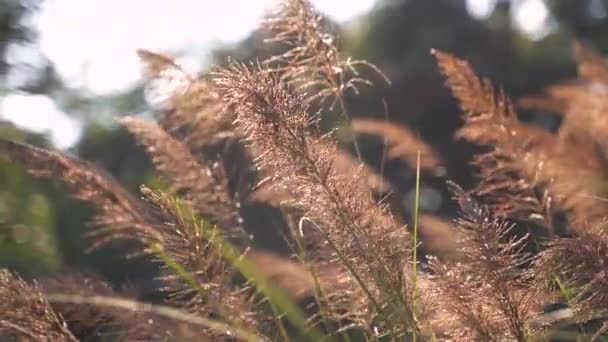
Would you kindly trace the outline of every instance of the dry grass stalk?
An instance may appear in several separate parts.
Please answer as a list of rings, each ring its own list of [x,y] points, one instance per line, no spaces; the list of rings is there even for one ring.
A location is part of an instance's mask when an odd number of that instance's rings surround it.
[[[12,272],[5,270],[0,270],[0,338],[8,340],[49,341],[78,341],[62,320],[55,312],[36,283],[29,284]]]
[[[526,96],[522,97],[517,100],[517,104],[520,108],[527,109],[532,109],[544,111],[557,115],[564,116],[572,100],[576,95],[581,86],[581,82],[578,80],[571,80],[559,84],[551,85],[544,89],[543,94]]]
[[[462,214],[457,223],[464,237],[462,254],[459,262],[432,262],[432,269],[436,274],[433,278],[435,285],[437,305],[443,307],[448,313],[448,317],[457,320],[458,324],[451,333],[453,338],[469,340],[502,341],[506,340],[527,341],[531,336],[530,324],[536,317],[540,299],[532,286],[532,278],[523,269],[530,261],[530,256],[523,251],[528,236],[520,237],[511,237],[513,225],[499,218],[494,218],[486,209],[481,207],[460,188],[455,187],[455,194],[461,206]]]
[[[152,315],[167,319],[174,323],[181,324],[174,328],[179,332],[169,338],[175,339],[179,339],[203,341],[233,341],[237,340],[248,341],[258,341],[257,336],[247,331],[210,318],[201,317],[170,306],[146,303],[128,299],[96,295],[92,296],[86,296],[70,294],[49,294],[48,297],[50,302],[73,305],[91,305],[141,314]],[[194,331],[189,330],[188,326],[200,327]],[[184,329],[182,326],[188,327]]]
[[[464,113],[465,126],[459,130],[457,136],[473,142],[493,147],[489,153],[479,155],[473,163],[481,169],[481,182],[474,191],[492,204],[491,209],[497,213],[513,218],[539,221],[551,229],[551,204],[570,214],[570,221],[574,230],[585,230],[598,224],[606,213],[607,206],[592,197],[602,195],[604,191],[600,185],[603,174],[603,167],[595,151],[580,150],[581,142],[574,139],[563,139],[538,128],[524,124],[519,121],[513,106],[502,90],[496,92],[488,80],[480,80],[466,62],[446,53],[434,51],[442,73],[446,76],[448,85],[458,100]]]
[[[330,135],[320,136],[314,132],[315,120],[310,118],[303,98],[290,95],[285,85],[270,71],[257,66],[251,67],[234,64],[213,74],[219,96],[235,109],[237,117],[236,124],[245,133],[248,143],[264,153],[258,158],[259,167],[272,167],[276,172],[273,178],[266,180],[279,189],[288,189],[293,195],[286,204],[300,209],[308,219],[321,229],[342,257],[341,262],[346,263],[358,273],[375,282],[389,284],[400,296],[404,294],[404,272],[409,259],[408,237],[405,228],[398,225],[382,205],[374,202],[367,191],[362,191],[359,185],[360,177],[346,177],[336,172],[332,162],[337,148]]]
[[[134,197],[109,175],[102,170],[84,161],[77,160],[59,153],[10,142],[2,142],[3,150],[26,165],[28,172],[35,175],[60,180],[69,185],[75,198],[92,203],[99,211],[93,222],[98,227],[89,234],[93,239],[92,248],[97,248],[115,240],[135,240],[142,244],[144,254],[156,255],[157,244],[163,247],[171,257],[196,275],[201,277],[201,281],[214,290],[221,299],[212,299],[210,303],[205,297],[184,280],[170,272],[164,279],[167,283],[169,291],[177,295],[186,292],[185,296],[193,296],[191,308],[207,314],[218,309],[217,303],[222,303],[223,308],[233,313],[230,319],[248,318],[249,310],[245,309],[249,300],[237,291],[232,291],[229,285],[231,274],[225,263],[195,228],[192,221],[185,221],[175,207],[170,207],[166,197],[148,190],[144,190],[148,202],[142,201]]]
[[[608,127],[607,114],[608,105],[605,98],[608,93],[608,65],[596,51],[577,42],[574,46],[575,54],[578,64],[578,78],[577,86],[570,89],[567,108],[565,112],[565,118],[558,134],[563,137],[574,136],[580,140],[586,139],[587,150],[601,148],[604,157],[608,150],[608,146],[605,142],[606,134],[604,128]],[[588,125],[591,121],[594,125]]]
[[[419,214],[419,238],[422,242],[422,247],[426,254],[437,258],[442,261],[457,261],[461,260],[465,243],[464,235],[452,221],[428,214]],[[446,238],[448,236],[451,238]]]
[[[195,78],[186,71],[170,57],[145,50],[138,50],[137,52],[142,62],[142,74],[146,99],[150,108],[160,114],[159,123],[168,133],[186,144],[193,151],[198,151],[223,139],[234,135],[231,123],[233,119],[229,111],[225,111],[219,100],[212,95],[208,81],[203,78]]]
[[[552,240],[536,261],[534,269],[541,286],[551,288],[557,278],[564,290],[571,294],[571,298],[566,298],[569,306],[573,311],[575,319],[579,322],[583,323],[593,320],[600,320],[604,322],[603,327],[595,332],[597,336],[608,332],[608,274],[606,268],[608,260],[608,241],[605,233],[598,234],[592,232],[569,238],[561,238]]]
[[[596,51],[590,47],[586,46],[578,41],[574,41],[574,52],[578,65],[578,74],[581,79],[591,82],[608,83],[608,70],[605,59]]]
[[[218,316],[233,322],[251,327],[255,326],[255,321],[252,316],[252,307],[251,294],[233,286],[232,282],[235,272],[223,257],[213,240],[221,236],[221,230],[217,227],[198,219],[187,205],[163,193],[142,186],[141,191],[147,201],[154,210],[154,214],[158,221],[164,223],[160,232],[163,240],[157,241],[146,241],[145,252],[150,254],[157,253],[156,248],[161,248],[175,262],[195,277],[197,285],[184,281],[184,276],[176,273],[166,265],[167,270],[161,278],[166,282],[172,297],[176,302],[205,317],[214,317]]]
[[[222,228],[222,235],[235,236],[240,238],[236,240],[241,248],[248,245],[247,236],[238,222],[238,207],[228,196],[228,190],[225,177],[221,175],[215,177],[203,164],[192,156],[185,145],[170,136],[154,123],[134,118],[126,118],[121,121],[139,140],[153,157],[153,161],[157,170],[166,176],[175,192],[183,195],[184,199],[190,199],[196,211],[212,223]],[[247,257],[264,275],[269,277],[274,286],[286,291],[293,298],[298,301],[312,296],[314,287],[309,273],[299,264],[290,262],[266,252],[254,250],[247,250]],[[172,253],[181,264],[192,265],[193,260],[213,260],[218,257],[202,257],[198,255],[177,253],[182,250],[181,246],[174,246]],[[203,274],[210,273],[209,268],[198,265],[192,269]],[[201,238],[195,231],[177,234],[183,237]],[[182,221],[176,226],[194,229],[193,222],[186,222]],[[157,207],[166,207],[171,205],[156,203],[163,197],[153,195]],[[180,214],[175,212],[170,215],[174,219],[179,218]],[[198,243],[194,240],[189,243],[193,246]],[[154,194],[149,190],[145,189],[145,193]],[[218,289],[227,284],[219,284]],[[193,251],[191,247],[184,251]],[[171,246],[170,242],[166,244]]]
[[[360,76],[359,67],[366,67],[387,83],[391,83],[387,77],[374,65],[366,61],[349,59],[341,60],[335,43],[336,37],[324,30],[323,18],[316,12],[307,0],[290,0],[282,2],[278,8],[263,25],[273,36],[266,41],[280,44],[288,48],[286,52],[278,56],[274,56],[265,62],[275,70],[281,72],[283,80],[293,85],[298,93],[304,94],[303,100],[307,103],[318,102],[322,106],[327,102],[332,110],[338,103],[340,112],[348,118],[348,113],[343,92],[351,90],[358,94],[360,86],[372,86],[373,82],[366,78]]]
[[[138,50],[143,69],[142,75],[144,82],[144,89],[151,94],[148,101],[149,107],[159,114],[158,119],[159,125],[172,137],[187,145],[192,154],[204,164],[217,166],[225,171],[231,196],[239,201],[249,200],[252,185],[257,176],[253,170],[250,162],[251,156],[242,148],[239,132],[235,131],[232,123],[235,114],[228,108],[213,94],[208,79],[204,76],[196,78],[188,73],[170,57],[143,50]]]
[[[530,108],[544,110],[557,114],[563,115],[567,115],[569,108],[576,108],[575,99],[584,94],[595,85],[604,84],[608,83],[608,69],[605,61],[600,54],[589,46],[585,45],[579,41],[575,41],[573,45],[574,56],[577,62],[578,78],[560,83],[550,85],[544,90],[544,94],[539,96],[530,96],[524,97],[518,100],[518,104],[525,108]],[[573,121],[581,118],[572,117]]]
[[[412,166],[416,165],[418,151],[421,155],[420,164],[421,170],[435,171],[442,166],[441,158],[433,148],[422,140],[408,127],[382,120],[358,118],[352,120],[352,128],[355,133],[360,134],[372,134],[382,136],[387,139],[388,147],[387,158],[390,160],[399,158],[405,161]]]
[[[57,303],[51,302],[52,308],[62,316],[70,330],[81,340],[89,340],[102,337],[109,338],[114,338],[121,341],[141,341],[162,340],[172,335],[175,329],[168,322],[153,318],[139,312],[126,312],[120,309],[91,305],[78,305],[67,303]],[[64,272],[41,280],[41,286],[45,294],[60,293],[83,296],[103,296],[116,297],[117,295],[110,285],[94,276],[86,276],[80,273]]]
[[[588,186],[577,196],[575,200],[583,201],[587,210],[587,220],[591,226],[601,224],[606,216],[606,207],[601,199],[607,194],[608,190],[602,179],[607,175],[605,160],[608,150],[608,146],[605,141],[607,136],[605,132],[608,127],[608,103],[605,99],[608,94],[608,65],[598,53],[590,47],[584,45],[579,42],[574,42],[574,52],[578,65],[578,78],[576,86],[563,91],[567,104],[564,111],[565,117],[559,130],[558,135],[563,144],[567,144],[579,153],[572,155],[580,165],[584,165],[585,169],[593,170],[596,174]],[[595,192],[590,188],[595,186]],[[589,122],[594,122],[590,126]]]
[[[120,121],[135,137],[140,144],[144,146],[151,157],[156,170],[161,173],[171,186],[171,191],[190,203],[197,213],[208,219],[211,223],[219,226],[226,232],[243,233],[240,227],[240,219],[238,215],[239,205],[230,196],[226,177],[218,164],[207,166],[193,156],[187,146],[171,136],[156,123],[133,117],[126,117]]]
[[[147,206],[123,188],[121,184],[105,171],[91,163],[73,158],[64,154],[14,142],[0,141],[0,149],[12,159],[24,165],[28,173],[38,177],[48,178],[65,183],[70,189],[75,198],[89,203],[95,206],[98,212],[92,222],[101,229],[94,231],[94,235],[100,234],[105,237],[96,238],[92,248],[96,248],[108,241],[121,237],[133,238],[124,234],[125,229],[132,228],[138,231],[148,239],[160,239],[153,220],[148,214]]]
[[[494,147],[492,151],[476,156],[473,164],[479,168],[481,181],[473,191],[496,213],[515,218],[538,220],[545,224],[549,225],[551,221],[547,205],[552,199],[537,195],[536,186],[537,181],[536,176],[538,165],[543,163],[547,158],[546,148],[555,140],[549,133],[526,126],[519,122],[511,104],[502,91],[496,93],[489,80],[479,80],[467,62],[446,53],[432,51],[438,61],[441,72],[446,76],[448,85],[458,100],[464,113],[465,126],[458,131],[458,136],[474,142]]]
[[[394,190],[392,184],[377,172],[365,164],[363,164],[355,157],[348,152],[337,149],[334,158],[333,166],[336,170],[336,172],[354,177],[361,178],[359,185],[360,189],[365,191],[370,190],[376,195],[380,197],[390,194]],[[262,203],[266,203],[278,207],[285,206],[291,197],[288,191],[279,191],[269,183],[262,183],[255,187],[248,197],[248,201],[254,201]],[[276,173],[268,166],[265,170],[258,170],[264,174],[272,175]],[[252,153],[260,155],[262,153]]]

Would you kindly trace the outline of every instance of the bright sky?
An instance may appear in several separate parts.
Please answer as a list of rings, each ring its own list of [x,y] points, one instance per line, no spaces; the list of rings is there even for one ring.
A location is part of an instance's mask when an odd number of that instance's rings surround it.
[[[276,3],[271,0],[55,0],[46,1],[37,23],[39,29],[42,52],[54,62],[60,74],[69,85],[84,87],[96,94],[106,94],[122,90],[135,84],[139,77],[139,65],[134,50],[138,48],[144,48],[154,51],[175,51],[185,49],[184,63],[195,69],[200,69],[201,57],[209,57],[209,48],[214,42],[231,43],[244,38],[257,24],[262,15]],[[316,7],[338,21],[346,20],[370,10],[376,0],[312,0]],[[191,47],[198,47],[200,51],[193,51]]]
[[[60,77],[70,87],[86,90],[93,95],[106,95],[122,91],[135,85],[139,78],[140,67],[135,52],[138,47],[155,51],[177,53],[183,56],[177,60],[187,68],[197,72],[203,67],[204,59],[210,56],[211,47],[219,43],[232,43],[244,38],[255,27],[264,13],[275,4],[274,0],[48,0],[43,3],[42,10],[32,21],[39,32],[39,50],[53,62]],[[24,94],[13,94],[0,99],[0,116],[15,123],[17,126],[41,133],[49,133],[52,141],[57,148],[68,148],[78,141],[82,128],[80,123],[62,113],[49,97]],[[318,9],[337,21],[345,21],[369,11],[376,0],[311,0]],[[19,47],[13,50],[12,58],[21,61],[34,58],[31,47]]]
[[[264,12],[275,4],[274,0],[48,0],[43,3],[42,12],[32,20],[39,33],[39,47],[42,53],[53,62],[59,75],[68,86],[85,90],[94,95],[105,95],[123,91],[135,85],[139,78],[139,64],[134,50],[140,48],[180,54],[179,62],[192,71],[199,71],[214,44],[236,42],[245,37],[257,24]],[[68,148],[77,142],[81,133],[81,123],[63,114],[49,97],[37,95],[15,94],[0,98],[0,116],[32,131],[50,133],[51,141],[59,148]],[[370,11],[376,0],[311,0],[316,7],[334,20],[345,21]],[[517,0],[515,8],[516,22],[524,32],[536,32],[545,25],[549,13],[542,0]],[[498,0],[466,0],[469,12],[480,19],[491,14]],[[12,59],[32,58],[33,54],[16,49]]]

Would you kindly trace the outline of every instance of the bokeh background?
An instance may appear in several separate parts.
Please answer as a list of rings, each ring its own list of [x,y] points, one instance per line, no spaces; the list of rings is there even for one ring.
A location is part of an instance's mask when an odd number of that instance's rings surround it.
[[[141,48],[171,54],[190,71],[203,73],[228,55],[246,59],[256,55],[262,48],[261,37],[253,31],[258,22],[274,2],[269,0],[0,0],[0,137],[62,150],[101,165],[135,192],[141,183],[153,184],[157,180],[147,158],[125,131],[117,127],[115,118],[129,114],[148,115],[139,80],[139,65],[134,49]],[[340,46],[344,53],[376,63],[393,81],[392,88],[385,89],[390,106],[389,119],[408,125],[443,155],[451,179],[466,185],[474,179],[467,163],[475,147],[453,141],[453,131],[459,124],[457,106],[446,89],[429,52],[431,47],[446,50],[470,61],[479,73],[490,78],[516,97],[540,92],[546,85],[574,77],[575,69],[571,48],[574,38],[590,44],[600,51],[608,51],[608,0],[313,0],[314,5],[335,24]],[[26,175],[21,167],[0,157],[0,266],[15,269],[27,277],[38,276],[66,268],[92,270],[115,282],[137,282],[140,276],[151,270],[139,260],[125,261],[123,254],[109,248],[89,253],[85,252],[87,224],[92,212],[87,205],[71,200],[65,188]],[[412,168],[395,161],[384,169],[399,190],[407,195],[413,186]],[[424,209],[440,215],[448,209],[441,203],[445,194],[434,190],[432,180],[425,180],[428,201]],[[523,111],[521,116],[550,128],[559,124],[559,118]],[[381,153],[373,141],[363,140],[366,160],[377,167]],[[377,117],[384,115],[363,105],[353,107],[353,115]]]

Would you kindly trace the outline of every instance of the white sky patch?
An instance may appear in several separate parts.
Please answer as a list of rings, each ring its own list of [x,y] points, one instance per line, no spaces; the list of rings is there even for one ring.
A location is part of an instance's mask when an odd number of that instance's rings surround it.
[[[368,12],[372,9],[376,2],[376,0],[312,0],[312,2],[316,7],[320,11],[335,20],[341,22],[347,21],[355,17],[359,16]]]
[[[519,0],[514,2],[512,6],[513,14],[512,18],[514,19],[516,27],[529,38],[533,40],[540,40],[550,33],[553,27],[549,10],[543,0]]]
[[[0,117],[5,120],[13,122],[18,127],[29,130],[36,133],[48,133],[54,146],[60,149],[65,149],[70,147],[76,143],[81,136],[82,126],[78,121],[68,116],[57,108],[54,101],[46,96],[40,95],[12,94],[1,99],[0,106]]]
[[[275,0],[68,0],[48,0],[43,2],[41,12],[30,19],[39,33],[39,46],[42,53],[53,63],[58,74],[68,87],[84,90],[91,95],[109,95],[127,90],[136,85],[140,77],[140,65],[135,50],[141,48],[159,52],[179,54],[178,62],[185,61],[188,69],[194,72],[200,71],[209,59],[211,50],[215,45],[223,43],[234,43],[246,37],[258,24],[263,15],[276,4]],[[2,116],[21,127],[37,132],[49,132],[53,142],[58,148],[67,148],[78,141],[81,133],[81,125],[60,111],[50,98],[43,96],[11,95],[3,99],[1,104]],[[363,14],[372,8],[376,0],[311,0],[317,9],[338,21],[344,21]],[[14,83],[19,83],[18,76]]]
[[[469,14],[474,18],[482,20],[487,18],[492,14],[495,9],[497,4],[497,0],[466,0],[466,7]]]
[[[245,38],[258,24],[263,15],[276,4],[275,0],[70,0],[49,0],[44,2],[41,14],[34,20],[40,33],[40,43],[42,51],[54,64],[59,74],[68,86],[86,89],[94,94],[105,95],[124,90],[135,85],[139,78],[139,64],[134,52],[138,47],[161,52],[181,51],[189,61],[197,57],[201,63],[210,55],[200,55],[200,47],[208,47],[207,52],[217,43],[233,43]],[[312,0],[313,4],[322,12],[339,21],[344,21],[369,11],[377,0]],[[198,47],[195,56],[188,56],[189,48]]]

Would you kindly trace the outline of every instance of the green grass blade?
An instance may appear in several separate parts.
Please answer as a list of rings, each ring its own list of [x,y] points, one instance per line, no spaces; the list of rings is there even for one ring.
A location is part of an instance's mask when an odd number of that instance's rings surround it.
[[[169,203],[175,206],[176,212],[179,212],[185,218],[191,218],[195,229],[198,231],[202,239],[209,242],[213,247],[224,259],[250,282],[270,301],[273,306],[283,313],[289,322],[305,336],[312,341],[320,341],[324,336],[318,329],[309,327],[307,323],[306,315],[289,297],[285,292],[274,287],[267,278],[260,272],[259,272],[254,264],[241,254],[241,251],[235,247],[220,234],[218,234],[218,229],[203,219],[198,217],[189,205],[176,198],[167,198]]]

